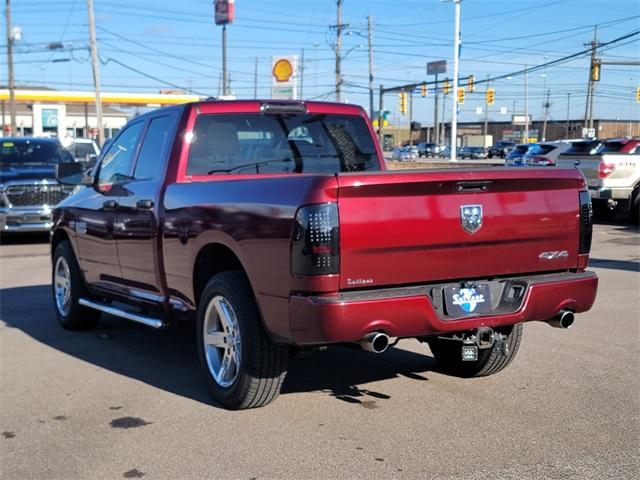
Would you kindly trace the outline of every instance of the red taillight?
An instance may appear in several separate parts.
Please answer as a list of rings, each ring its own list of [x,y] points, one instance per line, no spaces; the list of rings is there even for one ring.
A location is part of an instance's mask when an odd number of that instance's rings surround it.
[[[598,171],[599,178],[605,178],[615,171],[615,164],[611,163],[600,162],[599,167],[599,173]]]
[[[547,157],[537,155],[532,158],[532,163],[533,165],[542,166],[548,166],[556,164],[553,160]]]

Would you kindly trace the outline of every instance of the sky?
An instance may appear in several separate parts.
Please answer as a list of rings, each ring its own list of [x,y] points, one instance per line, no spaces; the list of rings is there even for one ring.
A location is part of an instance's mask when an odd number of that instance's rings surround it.
[[[213,2],[209,0],[183,0],[179,2],[159,0],[94,0],[103,91],[157,92],[161,89],[178,88],[209,96],[219,95],[221,82],[221,28],[213,23]],[[598,24],[598,41],[608,42],[640,30],[640,1],[634,0],[462,0],[460,78],[473,74],[477,80],[501,76],[586,50]],[[443,59],[449,62],[448,76],[452,75],[454,5],[440,0],[343,0],[343,23],[348,25],[343,41],[344,100],[368,107],[367,15],[373,16],[375,85],[389,87],[434,79],[426,75],[426,62]],[[334,100],[335,34],[329,27],[336,24],[336,0],[235,0],[236,21],[228,27],[229,65],[232,92],[239,98],[253,98],[256,58],[258,65],[258,98],[270,97],[272,56],[304,53],[303,98]],[[91,90],[92,80],[88,48],[88,24],[85,0],[12,0],[12,25],[21,27],[22,37],[16,44],[14,57],[16,82],[19,86],[44,86],[68,90]],[[563,122],[568,116],[579,119],[584,117],[589,59],[586,53],[565,62],[528,73],[528,110],[534,119],[542,119],[545,93],[550,93],[549,121]],[[640,105],[634,97],[640,82],[640,66],[604,65],[596,89],[595,118],[640,119]],[[524,113],[524,75],[518,75],[493,81],[497,100],[488,113],[490,120],[508,120],[511,112]],[[602,60],[640,60],[640,34],[601,48]],[[460,110],[460,121],[481,121],[484,117],[475,110],[484,106],[483,86],[478,85],[478,93],[468,94]],[[414,98],[414,118],[428,125],[433,121],[433,94],[421,99],[419,92]],[[385,108],[391,111],[393,121],[407,122],[398,112],[398,95],[385,95]],[[0,59],[0,83],[7,84],[6,56]],[[62,42],[65,50],[47,50],[49,42]],[[451,94],[445,118],[450,118]]]

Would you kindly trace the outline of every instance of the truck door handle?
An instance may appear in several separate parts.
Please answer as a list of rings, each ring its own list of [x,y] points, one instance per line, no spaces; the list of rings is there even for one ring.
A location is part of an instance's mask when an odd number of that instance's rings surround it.
[[[138,200],[136,204],[137,208],[142,209],[151,209],[154,207],[154,203],[152,200],[148,199],[144,199],[142,200]]]
[[[118,205],[118,203],[114,200],[106,200],[103,204],[103,208],[107,210],[114,210]]]

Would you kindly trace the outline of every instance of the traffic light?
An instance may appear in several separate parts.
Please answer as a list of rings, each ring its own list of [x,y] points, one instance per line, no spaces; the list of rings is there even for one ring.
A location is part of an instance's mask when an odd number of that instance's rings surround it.
[[[474,75],[469,75],[467,85],[467,91],[468,93],[472,93],[475,91],[475,87],[474,82],[475,78]]]
[[[488,88],[486,92],[486,104],[489,105],[493,105],[495,101],[495,89],[493,88]]]
[[[400,111],[403,115],[407,113],[408,109],[408,96],[406,92],[400,92],[399,97],[399,107]]]
[[[457,100],[458,104],[462,105],[464,103],[465,95],[465,90],[463,87],[459,87],[457,93]]]
[[[638,88],[637,86],[636,93],[636,100],[639,104],[640,102],[640,85]]]
[[[421,87],[421,95],[422,97],[426,97],[428,92],[426,83],[423,83]]]
[[[443,86],[443,93],[446,95],[450,93],[451,88],[450,81],[449,79],[445,79]]]
[[[600,80],[600,70],[601,66],[599,62],[595,61],[594,61],[591,66],[591,80],[595,82]]]

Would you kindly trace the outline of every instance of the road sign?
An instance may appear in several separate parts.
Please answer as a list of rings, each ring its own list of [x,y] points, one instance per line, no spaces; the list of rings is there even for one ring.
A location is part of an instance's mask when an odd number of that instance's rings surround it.
[[[437,74],[446,73],[447,68],[447,64],[446,60],[439,60],[441,61],[428,62],[427,65],[427,75],[433,75]]]
[[[508,111],[507,107],[500,107],[500,114],[505,115],[509,112]]]
[[[512,115],[512,124],[515,125],[523,125],[527,124],[531,125],[531,117],[530,115],[524,116],[526,115]]]
[[[586,127],[582,129],[582,136],[585,138],[595,138],[596,135],[595,128],[586,128]]]
[[[215,0],[214,4],[215,8],[215,25],[224,25],[232,23],[234,19],[235,9],[234,0]]]
[[[483,108],[481,107],[477,107],[475,108],[475,112],[477,115],[481,115],[483,112]]]

